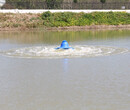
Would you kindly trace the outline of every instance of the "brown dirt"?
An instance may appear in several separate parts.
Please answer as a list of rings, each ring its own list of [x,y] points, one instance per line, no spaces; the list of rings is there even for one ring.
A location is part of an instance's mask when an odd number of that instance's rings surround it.
[[[102,30],[107,29],[111,29],[109,30],[114,29],[130,29],[130,25],[92,25],[90,26],[77,26],[63,27],[57,27],[47,28],[47,30],[85,30],[98,29]]]
[[[49,31],[78,31],[93,30],[120,30],[118,29],[124,30],[125,29],[130,30],[130,25],[94,25],[90,26],[77,26],[63,27],[46,27],[40,28],[38,29],[39,28],[34,28],[20,27],[16,28],[8,27],[0,28],[0,31],[26,31],[24,30],[28,31],[37,30],[35,29],[39,30],[40,29],[40,30]]]

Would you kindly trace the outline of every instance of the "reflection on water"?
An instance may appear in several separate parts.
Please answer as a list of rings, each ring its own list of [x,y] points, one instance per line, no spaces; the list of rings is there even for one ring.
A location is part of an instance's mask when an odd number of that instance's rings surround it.
[[[63,60],[63,72],[66,73],[68,72],[68,59],[66,58],[64,59]]]
[[[73,32],[68,31],[58,32],[45,32],[41,31],[35,32],[0,32],[0,42],[6,41],[6,40],[11,43],[11,42],[14,43],[23,43],[27,44],[32,43],[32,44],[39,43],[52,44],[61,43],[62,40],[68,40],[66,41],[71,42],[89,40],[102,40],[109,39],[124,38],[129,37],[130,33],[130,31],[128,30],[109,30],[105,31],[79,31],[75,32],[71,31]]]
[[[124,54],[116,54],[107,56],[95,57],[72,58],[50,59],[46,58],[46,59],[33,58],[29,59],[1,56],[0,54],[0,110],[129,110],[130,108],[130,53],[128,52]],[[116,50],[125,49],[130,50],[130,30],[117,31],[97,31],[63,32],[44,32],[40,31],[30,32],[0,32],[0,51],[3,51],[7,53],[12,52],[19,54],[26,53],[27,55],[30,50],[34,55],[38,52],[42,52],[43,47],[55,47],[56,45],[60,45],[61,41],[65,40],[69,41],[71,45],[75,47],[80,45],[81,47],[86,46],[91,47],[112,47],[107,50]],[[41,47],[37,49],[36,47]]]

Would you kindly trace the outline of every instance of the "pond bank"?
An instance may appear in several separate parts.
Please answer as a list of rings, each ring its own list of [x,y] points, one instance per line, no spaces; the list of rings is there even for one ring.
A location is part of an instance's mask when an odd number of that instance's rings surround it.
[[[41,14],[23,13],[16,13],[18,14],[10,13],[0,13],[0,31],[17,31],[34,30],[38,29],[43,30],[60,31],[65,30],[63,31],[76,30],[74,31],[84,30],[97,29],[102,30],[106,29],[110,30],[117,29],[130,29],[130,23],[129,18],[130,14],[125,12],[102,12],[84,13],[74,13],[70,12],[56,13],[46,12]]]
[[[19,28],[0,28],[0,31],[29,31],[36,30],[51,31],[78,31],[93,30],[125,30],[123,29],[128,30],[130,30],[130,25],[93,25],[89,26],[76,26],[62,27],[48,27],[34,28],[21,28],[23,27]]]
[[[92,25],[90,26],[76,26],[62,27],[57,27],[45,28],[46,30],[59,31],[65,31],[63,30],[68,31],[76,31],[89,30],[117,30],[121,29],[122,30],[127,29],[125,30],[130,30],[130,25]]]
[[[125,30],[130,30],[130,25],[93,25],[91,26],[76,26],[62,27],[48,27],[34,28],[0,28],[0,31],[29,31],[36,30],[51,31],[79,31],[94,30],[122,30],[127,29]]]

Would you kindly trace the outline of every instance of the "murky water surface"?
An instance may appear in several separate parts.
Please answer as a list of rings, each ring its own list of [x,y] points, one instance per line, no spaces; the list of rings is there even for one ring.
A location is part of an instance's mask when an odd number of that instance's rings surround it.
[[[110,31],[90,31],[68,32],[45,32],[41,31],[27,32],[0,32],[0,110],[129,110],[130,108],[130,30],[116,30]],[[55,48],[59,46],[62,40],[67,40],[70,46],[74,48],[69,50],[55,50]]]

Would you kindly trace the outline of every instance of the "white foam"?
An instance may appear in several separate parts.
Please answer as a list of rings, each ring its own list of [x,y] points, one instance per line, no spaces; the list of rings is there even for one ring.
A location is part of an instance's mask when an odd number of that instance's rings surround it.
[[[68,57],[66,58],[79,57],[90,57],[103,56],[117,54],[124,53],[128,51],[127,49],[111,47],[97,46],[88,46],[84,45],[86,46],[71,46],[75,49],[70,49],[66,50],[60,49],[58,50],[54,49],[58,46],[51,46],[43,47],[45,46],[34,47],[22,48],[18,49],[14,49],[3,52],[4,55],[9,56],[15,57],[32,58],[61,58]]]

